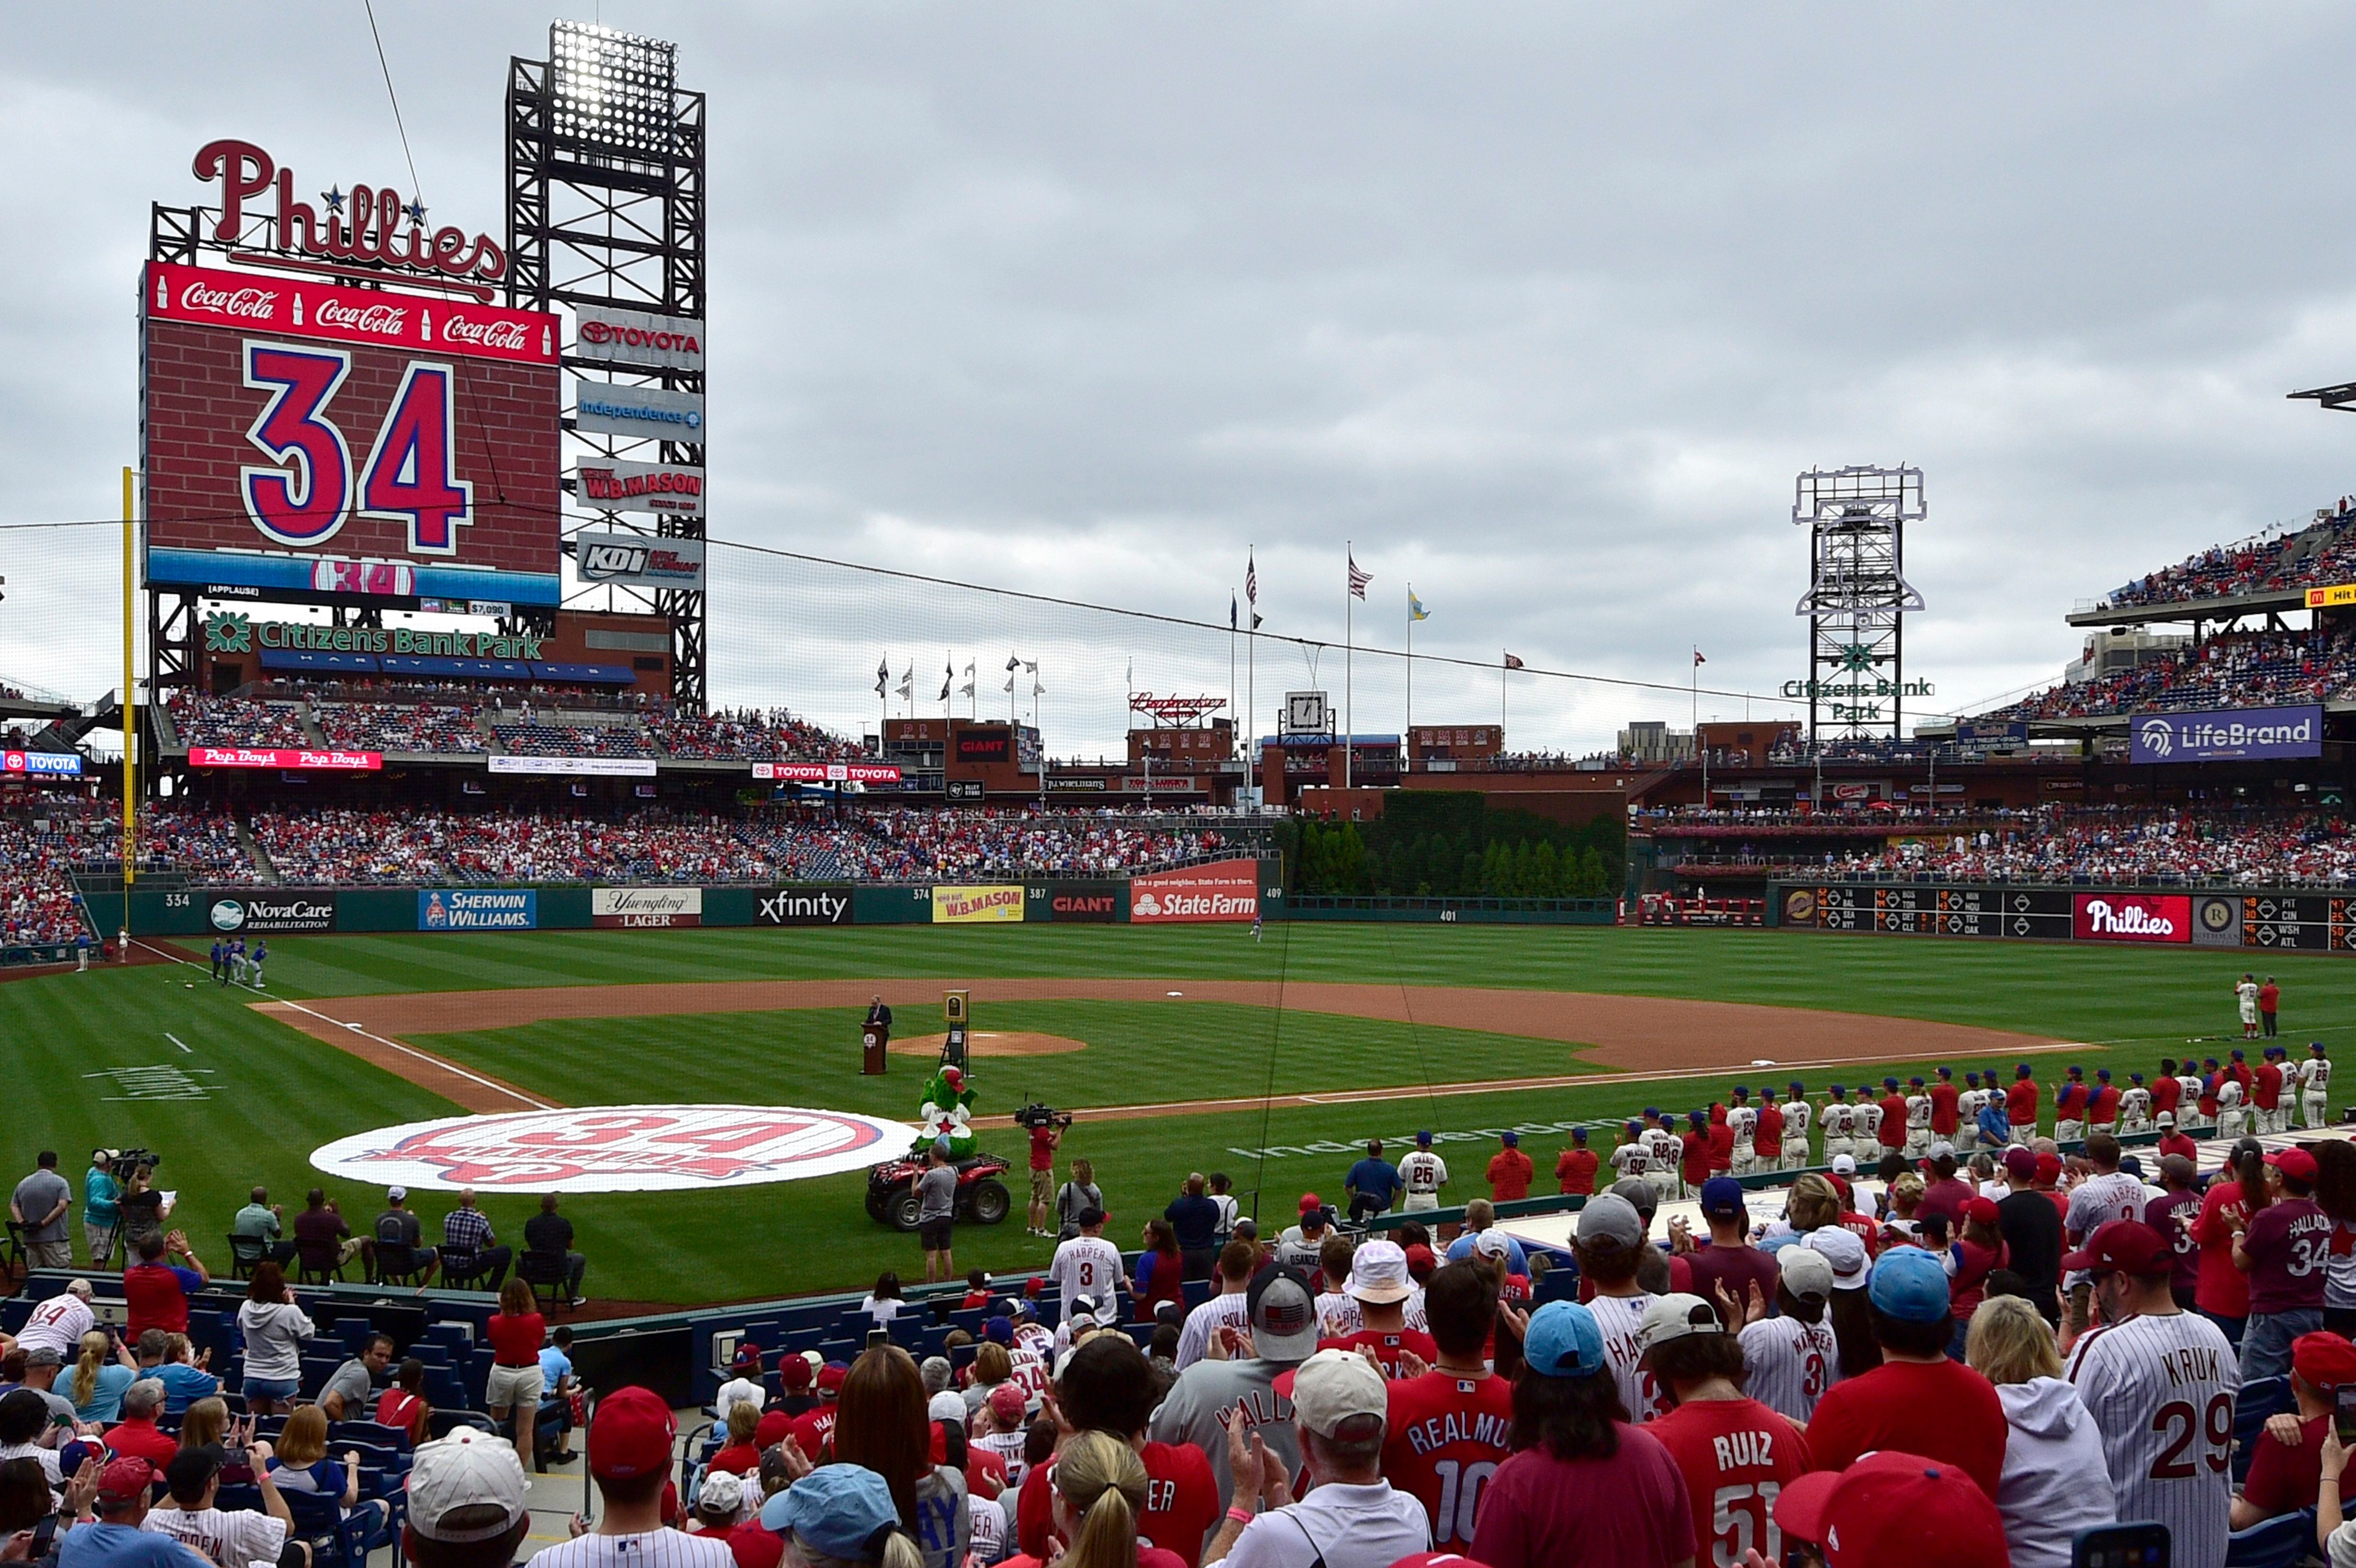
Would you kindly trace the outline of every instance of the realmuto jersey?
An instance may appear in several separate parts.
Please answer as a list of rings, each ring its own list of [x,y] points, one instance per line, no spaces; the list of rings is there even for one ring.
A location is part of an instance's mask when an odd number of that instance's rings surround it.
[[[2155,1520],[2171,1529],[2175,1568],[2222,1568],[2227,1553],[2235,1407],[2241,1379],[2234,1352],[2217,1326],[2196,1313],[2140,1316],[2092,1329],[2074,1347],[2066,1370],[2102,1435],[2119,1520]]]
[[[1783,1112],[1787,1135],[1795,1137],[1804,1136],[1809,1129],[1813,1114],[1813,1105],[1806,1099],[1794,1097],[1783,1104]]]
[[[1839,1379],[1837,1340],[1828,1320],[1808,1325],[1794,1317],[1778,1316],[1759,1320],[1744,1328],[1739,1338],[1748,1376],[1743,1392],[1790,1419],[1803,1424],[1809,1420],[1822,1393]]]
[[[1906,1096],[1907,1124],[1910,1128],[1927,1128],[1930,1124],[1932,1103],[1928,1094],[1918,1094]]]
[[[1623,1178],[1641,1178],[1646,1174],[1652,1164],[1652,1157],[1642,1141],[1622,1143],[1614,1148],[1610,1157],[1612,1168]]]
[[[1398,1168],[1406,1191],[1413,1196],[1435,1195],[1446,1179],[1446,1168],[1440,1157],[1429,1151],[1418,1150],[1402,1157]]]
[[[1494,1375],[1474,1380],[1438,1371],[1389,1384],[1382,1474],[1394,1488],[1418,1498],[1430,1518],[1434,1551],[1469,1552],[1482,1488],[1507,1456],[1512,1416],[1512,1383]]]
[[[2123,1119],[2133,1121],[2146,1121],[2150,1116],[2151,1098],[2148,1091],[2139,1087],[2127,1089],[2120,1097],[2119,1113]]]
[[[1665,1413],[1667,1407],[1666,1396],[1652,1374],[1642,1370],[1639,1333],[1644,1313],[1656,1297],[1645,1292],[1629,1297],[1596,1296],[1588,1304],[1599,1324],[1606,1354],[1630,1422],[1642,1424]]]

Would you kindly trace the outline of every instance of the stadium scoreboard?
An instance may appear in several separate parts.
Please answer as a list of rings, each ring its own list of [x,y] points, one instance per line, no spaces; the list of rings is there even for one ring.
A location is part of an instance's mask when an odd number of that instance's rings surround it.
[[[1772,902],[1785,927],[1847,933],[2169,944],[2211,948],[2356,953],[2356,895],[2280,890],[2122,891],[2054,887],[1976,886],[1823,882],[1777,885]]]
[[[1961,936],[2066,939],[2071,937],[2073,914],[2071,893],[2058,889],[2014,889],[1828,883],[1784,890],[1784,923],[1833,931]]]

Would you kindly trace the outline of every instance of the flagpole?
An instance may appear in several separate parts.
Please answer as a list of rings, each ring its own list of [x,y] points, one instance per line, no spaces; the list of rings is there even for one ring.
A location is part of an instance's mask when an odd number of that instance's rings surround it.
[[[1509,667],[1506,661],[1510,655],[1501,646],[1501,715],[1499,741],[1501,748],[1505,741],[1505,733],[1507,716],[1507,685]]]
[[[1701,763],[1701,777],[1702,790],[1701,807],[1706,814],[1709,809],[1708,757],[1698,730],[1697,709],[1697,688],[1700,657],[1697,645],[1693,648],[1693,661],[1691,667],[1691,714],[1689,721],[1693,730],[1694,743]]]
[[[1246,633],[1247,720],[1245,739],[1248,795],[1256,809],[1261,805],[1259,778],[1261,760],[1257,741],[1256,675],[1257,632],[1259,622],[1257,606],[1256,545],[1248,547],[1247,613],[1251,623]]]
[[[1352,701],[1352,603],[1355,596],[1350,573],[1355,571],[1354,541],[1345,540],[1345,560],[1349,563],[1345,574],[1345,689],[1344,748],[1344,789],[1352,786],[1352,754],[1355,738]]]
[[[1405,661],[1404,669],[1405,689],[1402,742],[1402,769],[1411,773],[1412,756],[1412,626],[1414,623],[1414,598],[1410,582],[1407,587],[1408,607],[1405,633]]]

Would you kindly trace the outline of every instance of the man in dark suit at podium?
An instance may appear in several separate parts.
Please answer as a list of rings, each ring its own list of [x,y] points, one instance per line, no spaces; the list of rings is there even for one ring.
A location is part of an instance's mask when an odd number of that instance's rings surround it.
[[[880,996],[873,997],[864,1022],[866,1027],[873,1027],[888,1032],[894,1020],[891,1008],[882,1002]]]

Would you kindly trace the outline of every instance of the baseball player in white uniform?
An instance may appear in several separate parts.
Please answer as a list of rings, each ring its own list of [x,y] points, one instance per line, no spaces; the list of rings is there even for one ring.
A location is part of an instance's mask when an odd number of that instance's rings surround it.
[[[1431,1148],[1432,1136],[1429,1131],[1419,1131],[1416,1136],[1416,1147],[1399,1160],[1398,1168],[1404,1189],[1402,1211],[1433,1211],[1439,1207],[1439,1193],[1449,1179],[1446,1164]]]
[[[1730,1174],[1740,1176],[1751,1174],[1757,1168],[1758,1158],[1754,1142],[1758,1119],[1757,1110],[1747,1102],[1747,1090],[1737,1089],[1738,1101],[1728,1112],[1728,1122],[1733,1139],[1730,1159]]]
[[[1879,1132],[1883,1115],[1880,1106],[1869,1098],[1862,1098],[1851,1106],[1851,1136],[1849,1151],[1862,1168],[1879,1160],[1880,1155]]]
[[[1653,1185],[1662,1202],[1674,1200],[1682,1195],[1682,1141],[1676,1134],[1660,1124],[1658,1111],[1648,1108],[1643,1139],[1651,1160],[1644,1178]]]
[[[2218,1112],[2215,1135],[2220,1138],[2230,1142],[2244,1136],[2248,1131],[2248,1115],[2241,1084],[2230,1076],[2220,1083],[2217,1092]]]
[[[1809,1132],[1814,1107],[1807,1099],[1802,1083],[1794,1081],[1788,1087],[1788,1097],[1782,1106],[1783,1121],[1782,1168],[1797,1171],[1808,1167],[1810,1152]]]
[[[2077,1339],[2065,1369],[2102,1437],[2119,1520],[2154,1520],[2169,1527],[2175,1568],[2223,1568],[2228,1550],[2234,1412],[2242,1380],[2235,1353],[2221,1330],[2204,1317],[2177,1308],[2169,1290],[2174,1258],[2165,1239],[2141,1221],[2116,1221],[2097,1231],[2084,1249],[2063,1257],[2063,1269],[2090,1271],[2102,1324]]]
[[[2301,1105],[2307,1128],[2313,1129],[2324,1125],[2329,1118],[2328,1090],[2331,1065],[2320,1041],[2310,1043],[2310,1058],[2297,1068]]]
[[[1622,1136],[1608,1158],[1619,1180],[1632,1179],[1649,1181],[1653,1157],[1644,1136],[1644,1129],[1640,1122],[1631,1121],[1624,1125]]]
[[[1966,1072],[1965,1087],[1958,1095],[1959,1143],[1967,1148],[1976,1139],[1978,1114],[1987,1102],[1987,1093],[1980,1086],[1980,1075],[1976,1072]]]
[[[2145,1134],[2150,1132],[2151,1098],[2149,1090],[2145,1087],[2143,1074],[2136,1072],[2130,1075],[2130,1087],[2122,1093],[2119,1105],[2120,1116],[2119,1131],[2123,1135]]]
[[[1855,1132],[1855,1108],[1846,1101],[1844,1087],[1833,1084],[1828,1091],[1829,1098],[1821,1114],[1824,1135],[1823,1157],[1827,1165],[1839,1155],[1853,1154],[1853,1139]]]
[[[2208,1130],[2207,1118],[2202,1115],[2199,1103],[2205,1093],[2203,1079],[2196,1065],[2188,1060],[2179,1080],[2181,1089],[2181,1094],[2177,1113],[2179,1127],[2189,1135],[2199,1136]]]
[[[2259,1023],[2257,1002],[2259,987],[2252,975],[2246,973],[2233,988],[2244,1039],[2257,1038]]]
[[[1912,1158],[1926,1157],[1930,1147],[1932,1102],[1922,1079],[1916,1077],[1910,1080],[1909,1091],[1905,1097],[1907,1115],[1906,1154]]]

